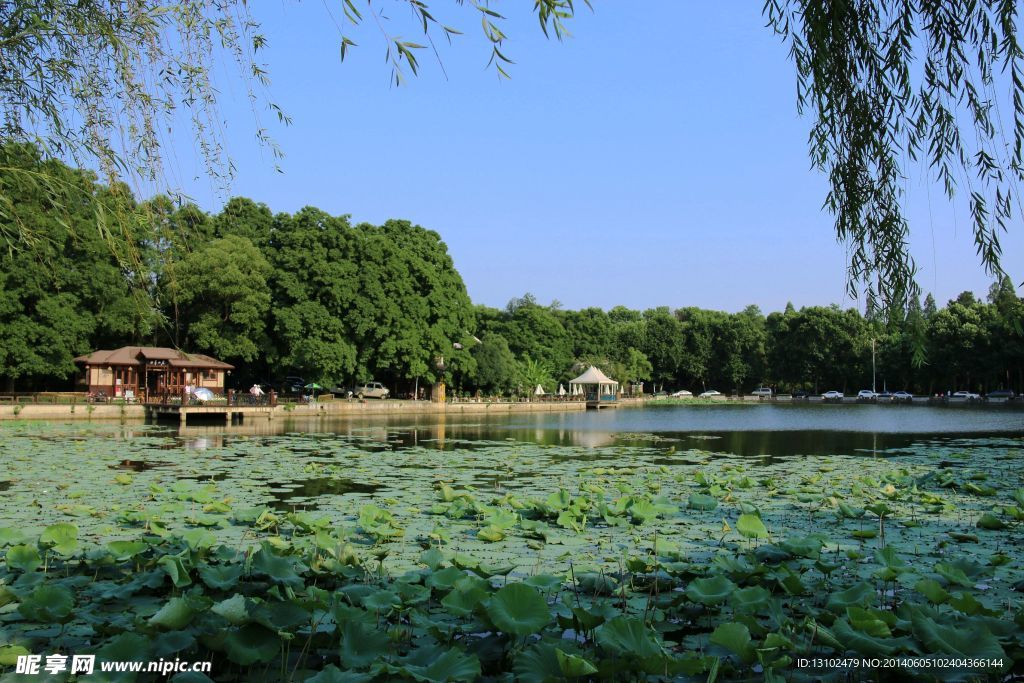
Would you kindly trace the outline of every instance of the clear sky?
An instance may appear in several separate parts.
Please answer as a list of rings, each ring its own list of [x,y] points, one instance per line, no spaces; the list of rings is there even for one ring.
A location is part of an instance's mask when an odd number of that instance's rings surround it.
[[[399,88],[391,86],[380,31],[371,23],[351,35],[360,45],[340,64],[340,33],[327,7],[340,18],[339,2],[262,1],[250,4],[270,43],[263,57],[271,69],[271,96],[294,120],[290,127],[275,126],[269,113],[258,113],[286,154],[278,174],[270,154],[254,141],[255,117],[238,83],[220,82],[226,141],[239,173],[230,191],[289,213],[309,204],[358,222],[405,218],[441,233],[475,303],[497,306],[530,291],[544,304],[556,298],[567,308],[689,306],[736,311],[752,303],[769,312],[787,304],[859,306],[845,295],[846,250],[834,237],[832,217],[820,208],[827,192],[826,179],[809,167],[806,140],[811,121],[796,114],[794,69],[781,42],[764,26],[759,3],[616,2],[597,0],[572,22],[573,36],[562,43],[545,40],[525,2],[497,4],[517,14],[506,24],[512,80],[497,80],[473,10],[445,0],[431,2],[434,15],[465,32],[450,46],[436,38],[447,78],[429,51],[420,51],[422,73]],[[907,183],[907,209],[922,288],[942,303],[966,289],[984,294],[991,280],[977,263],[966,205],[951,206],[921,168],[912,168]],[[218,211],[224,200],[193,165],[192,144],[181,134],[172,172],[205,210]],[[1024,230],[1018,220],[1004,239],[1005,266],[1016,282],[1024,281]],[[390,30],[422,43],[404,13]]]

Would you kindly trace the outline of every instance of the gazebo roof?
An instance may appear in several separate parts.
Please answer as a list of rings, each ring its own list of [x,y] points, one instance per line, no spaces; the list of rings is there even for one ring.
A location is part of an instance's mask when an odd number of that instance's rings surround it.
[[[104,350],[96,351],[88,355],[75,358],[74,362],[92,366],[99,365],[139,365],[152,360],[166,361],[169,366],[173,367],[215,370],[233,370],[234,366],[202,354],[190,354],[174,349],[162,347],[145,347],[129,346],[111,351]]]
[[[594,366],[590,366],[585,372],[578,377],[570,381],[570,384],[619,384],[616,381],[609,378],[599,369]]]

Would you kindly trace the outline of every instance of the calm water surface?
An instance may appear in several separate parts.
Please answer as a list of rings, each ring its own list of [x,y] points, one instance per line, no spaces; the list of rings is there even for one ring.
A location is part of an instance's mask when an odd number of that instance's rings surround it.
[[[415,445],[446,449],[471,447],[506,440],[553,445],[600,447],[615,445],[662,445],[738,454],[779,456],[848,453],[896,448],[932,441],[943,442],[990,437],[1024,437],[1024,411],[999,407],[978,408],[858,405],[728,405],[720,406],[672,406],[561,413],[536,413],[520,415],[439,417],[435,415],[408,417],[370,417],[358,419],[287,419],[228,428],[221,426],[191,426],[177,433],[182,446],[200,449],[228,444],[232,438],[293,433],[320,433],[345,435],[365,439],[365,447],[392,451]]]

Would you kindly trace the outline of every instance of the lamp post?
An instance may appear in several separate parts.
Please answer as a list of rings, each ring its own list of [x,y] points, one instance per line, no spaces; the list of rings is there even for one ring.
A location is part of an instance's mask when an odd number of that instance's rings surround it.
[[[876,340],[872,337],[872,392],[877,394],[876,385],[876,371],[875,348]]]

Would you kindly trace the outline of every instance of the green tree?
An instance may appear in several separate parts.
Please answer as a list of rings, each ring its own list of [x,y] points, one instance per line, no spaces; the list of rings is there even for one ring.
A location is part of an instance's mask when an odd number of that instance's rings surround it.
[[[271,251],[273,311],[273,330],[278,351],[275,360],[281,369],[299,372],[308,380],[331,385],[352,376],[356,368],[357,348],[350,338],[346,318],[354,307],[358,295],[357,236],[344,217],[337,218],[311,207],[305,207],[293,216],[281,215],[275,217],[274,235],[277,248]]]
[[[92,225],[97,205],[127,213],[134,211],[134,202],[123,185],[108,189],[96,184],[94,174],[69,168],[56,160],[43,160],[37,150],[27,145],[0,145],[0,188],[15,203],[17,215],[0,213],[0,229],[11,229],[15,220],[31,225],[32,251],[0,250],[0,378],[4,378],[7,390],[13,391],[17,382],[48,378],[65,379],[75,371],[73,357],[91,350],[95,342],[119,339],[133,340],[151,332],[157,319],[153,311],[135,296],[138,281],[146,276],[140,266],[133,270],[124,268]],[[138,246],[142,239],[139,223],[133,222],[126,238]],[[44,175],[52,182],[42,183],[31,180]]]
[[[212,241],[188,255],[173,266],[171,275],[178,288],[177,298],[186,311],[185,346],[191,350],[207,352],[224,360],[254,361],[267,347],[266,321],[271,303],[269,280],[272,267],[248,238],[233,235]]]
[[[483,339],[481,343],[474,346],[471,351],[476,364],[476,370],[475,377],[477,385],[484,390],[501,394],[509,392],[515,387],[518,377],[519,368],[515,358],[509,348],[507,341],[498,334],[488,334]]]

